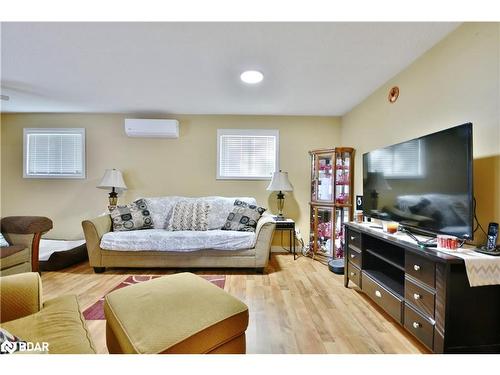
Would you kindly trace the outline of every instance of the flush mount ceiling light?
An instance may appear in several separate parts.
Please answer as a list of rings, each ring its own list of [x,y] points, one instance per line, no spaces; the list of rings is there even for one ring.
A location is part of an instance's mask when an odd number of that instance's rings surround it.
[[[245,71],[240,75],[240,79],[244,82],[248,84],[256,84],[262,81],[264,76],[261,72],[253,70],[247,70],[249,71]]]

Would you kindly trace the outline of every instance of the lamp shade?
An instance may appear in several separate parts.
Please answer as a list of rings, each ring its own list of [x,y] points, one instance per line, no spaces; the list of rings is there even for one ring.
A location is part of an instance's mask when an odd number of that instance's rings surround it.
[[[293,187],[288,178],[288,174],[289,173],[280,171],[278,172],[274,172],[272,178],[271,182],[267,188],[268,191],[293,191]]]
[[[121,171],[116,169],[106,169],[104,175],[101,180],[100,184],[96,187],[103,189],[113,188],[125,190],[128,189],[123,179]]]

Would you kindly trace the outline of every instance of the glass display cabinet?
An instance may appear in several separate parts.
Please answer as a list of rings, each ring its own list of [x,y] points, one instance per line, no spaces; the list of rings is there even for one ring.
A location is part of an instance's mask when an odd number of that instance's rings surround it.
[[[310,214],[310,237],[309,248],[314,259],[318,255],[323,256],[329,259],[343,259],[343,251],[344,235],[343,223],[352,220],[353,214],[353,164],[354,148],[338,147],[340,148],[310,151],[311,159],[311,191]]]

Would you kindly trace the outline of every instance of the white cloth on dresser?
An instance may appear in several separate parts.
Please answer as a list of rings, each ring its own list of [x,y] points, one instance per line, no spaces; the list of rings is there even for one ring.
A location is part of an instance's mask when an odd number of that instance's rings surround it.
[[[124,231],[116,232],[109,232],[103,235],[100,245],[101,249],[120,251],[157,251],[188,252],[206,249],[227,250],[226,251],[248,249],[255,247],[256,235],[254,232],[246,232],[215,230],[201,231],[168,231],[164,229],[149,229],[145,230]]]
[[[437,250],[463,259],[464,261],[469,283],[471,287],[490,285],[500,285],[500,256],[493,256],[476,252],[471,249],[445,250],[446,249],[437,248]]]

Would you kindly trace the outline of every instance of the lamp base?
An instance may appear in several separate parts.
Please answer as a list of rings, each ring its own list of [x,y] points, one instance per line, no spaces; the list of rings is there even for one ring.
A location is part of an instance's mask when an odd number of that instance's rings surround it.
[[[282,214],[281,216],[279,215],[277,216],[273,216],[273,220],[276,221],[286,221],[286,219]]]
[[[283,217],[284,198],[284,195],[282,191],[279,191],[277,194],[277,201],[278,215],[279,217]]]
[[[111,193],[110,191],[109,196],[109,204],[108,208],[110,211],[111,212],[116,207],[118,199],[118,195],[113,186]]]

